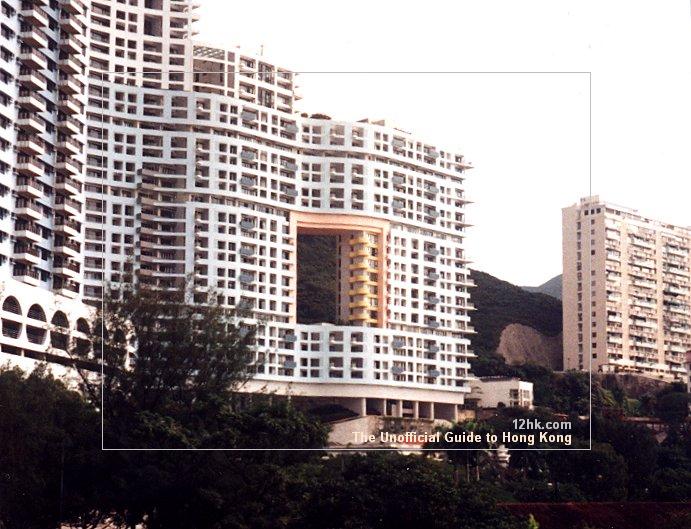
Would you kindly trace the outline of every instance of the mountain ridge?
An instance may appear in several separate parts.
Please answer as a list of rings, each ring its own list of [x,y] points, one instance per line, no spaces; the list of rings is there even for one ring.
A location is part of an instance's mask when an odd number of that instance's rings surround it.
[[[522,286],[523,289],[532,293],[540,293],[552,296],[558,299],[562,300],[562,274],[560,274],[537,286]]]

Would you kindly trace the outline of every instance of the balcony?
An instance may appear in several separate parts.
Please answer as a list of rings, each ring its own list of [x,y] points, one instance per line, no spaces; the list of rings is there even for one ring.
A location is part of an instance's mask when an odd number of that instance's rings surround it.
[[[44,170],[43,165],[38,162],[35,159],[32,158],[24,160],[19,160],[16,165],[16,171],[21,175],[32,177],[39,177],[44,174]]]
[[[15,226],[15,237],[19,239],[25,239],[34,242],[42,242],[42,231],[39,227],[29,223],[25,223],[23,224],[19,224]]]
[[[58,87],[61,92],[72,94],[79,94],[83,91],[81,85],[73,76],[61,76],[58,82]]]
[[[82,146],[80,143],[73,140],[69,138],[65,138],[58,141],[56,145],[58,151],[68,155],[73,155],[75,156],[80,154],[82,150]]]
[[[59,258],[54,261],[53,271],[57,274],[74,279],[79,277],[80,273],[80,264],[68,259]]]
[[[29,201],[25,199],[17,199],[15,206],[15,214],[19,217],[25,218],[31,220],[40,220],[43,216],[43,212],[42,208],[35,203]]]
[[[373,293],[370,290],[367,286],[362,286],[364,287],[359,287],[351,289],[348,291],[348,295],[350,296],[365,295],[369,295]]]
[[[17,180],[17,185],[15,189],[18,195],[25,197],[32,198],[40,198],[43,196],[43,192],[41,184],[36,180],[32,178],[21,178]]]
[[[48,39],[44,32],[39,29],[35,27],[31,27],[33,28],[28,29],[20,34],[22,41],[36,48],[48,48]]]
[[[83,70],[83,66],[71,56],[67,56],[59,59],[58,65],[60,70],[67,73],[72,74],[81,74]]]
[[[41,255],[40,251],[36,248],[32,246],[26,245],[15,245],[14,250],[14,255],[13,257],[15,261],[32,265],[38,265],[41,261]]]
[[[24,140],[19,140],[17,143],[17,148],[19,151],[28,155],[39,155],[44,153],[43,145],[40,140],[30,139],[26,139]]]
[[[58,128],[67,134],[73,135],[77,135],[81,133],[82,125],[79,121],[67,116],[62,116],[56,124]]]
[[[18,81],[21,88],[29,89],[36,91],[46,90],[47,87],[45,77],[36,70],[32,70],[25,73],[21,73],[18,77]]]
[[[80,245],[70,240],[63,240],[55,244],[54,251],[57,254],[61,254],[73,258],[78,258],[80,255]]]
[[[72,36],[69,36],[65,38],[61,38],[59,45],[60,49],[70,54],[81,55],[83,51],[83,46],[77,39]]]
[[[247,101],[253,101],[255,100],[255,96],[254,92],[242,87],[240,87],[239,92],[239,97]]]
[[[46,58],[41,54],[35,51],[36,50],[32,50],[20,54],[19,59],[22,63],[24,65],[30,68],[38,69],[39,70],[46,69],[48,65]]]
[[[78,165],[72,161],[68,159],[64,159],[57,162],[56,166],[56,171],[62,174],[72,176],[81,174],[81,171]]]
[[[82,187],[81,183],[74,179],[60,175],[56,177],[55,184],[55,188],[58,190],[65,191],[71,194],[76,195],[81,193]]]
[[[28,92],[30,93],[24,95],[20,95],[17,100],[18,105],[22,108],[26,110],[37,112],[41,112],[46,111],[47,108],[45,103],[42,98],[33,92]]]
[[[19,118],[17,119],[16,126],[22,130],[26,131],[30,134],[42,134],[45,130],[45,126],[43,120],[39,118],[34,114],[24,115],[20,114]]]
[[[82,109],[82,104],[74,97],[62,94],[59,98],[58,104],[58,108],[66,114],[69,115],[81,115]]]
[[[79,0],[60,0],[60,5],[64,10],[69,12],[73,14],[81,15],[85,15],[85,7],[83,3]]]
[[[361,299],[350,302],[348,306],[352,309],[353,308],[368,308],[371,306],[370,302],[368,298],[364,298],[366,299]]]
[[[39,28],[44,28],[48,27],[49,22],[46,13],[41,9],[34,5],[28,9],[24,9],[20,12],[24,21],[33,25]]]
[[[76,15],[72,14],[63,14],[60,18],[59,24],[62,31],[68,34],[78,34],[82,32],[82,25],[79,21]]]
[[[79,293],[79,284],[74,281],[60,277],[56,277],[54,280],[54,285],[53,290],[58,294],[73,299],[77,297]]]
[[[63,233],[71,237],[79,237],[81,232],[81,227],[79,223],[73,220],[60,217],[55,217],[55,223],[54,230],[57,232]]]
[[[13,269],[13,274],[14,278],[18,280],[37,287],[40,283],[40,275],[38,271],[28,267],[22,266],[15,266]]]

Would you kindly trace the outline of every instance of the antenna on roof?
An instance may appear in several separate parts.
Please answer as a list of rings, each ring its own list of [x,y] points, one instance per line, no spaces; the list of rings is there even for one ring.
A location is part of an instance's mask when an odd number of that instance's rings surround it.
[[[264,50],[264,44],[261,44],[260,47],[260,56],[263,56]]]

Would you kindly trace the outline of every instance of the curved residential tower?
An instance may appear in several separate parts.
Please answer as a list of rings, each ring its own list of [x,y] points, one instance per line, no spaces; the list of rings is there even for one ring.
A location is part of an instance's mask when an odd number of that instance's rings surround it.
[[[186,0],[92,1],[88,4],[71,0],[43,6],[36,0],[36,12],[47,9],[61,29],[53,35],[61,54],[48,57],[48,70],[57,60],[58,71],[41,96],[57,108],[54,143],[55,183],[50,190],[55,201],[40,206],[54,209],[52,269],[53,290],[70,289],[76,302],[96,302],[104,295],[104,286],[134,274],[140,282],[159,289],[177,288],[193,276],[195,300],[204,301],[212,292],[220,304],[237,309],[243,327],[256,329],[254,377],[246,389],[272,391],[318,402],[336,402],[360,413],[454,420],[469,388],[470,285],[463,244],[466,230],[464,180],[469,167],[462,155],[440,148],[382,121],[345,122],[295,113],[295,74],[261,57],[193,42],[194,4]],[[302,238],[323,240],[332,281],[333,310],[320,321],[304,321],[298,308],[298,294],[309,257]],[[16,183],[16,218],[28,216],[23,200],[33,203],[31,182]],[[13,138],[27,155],[13,161],[18,177],[32,171],[29,138]],[[38,16],[17,14],[17,33]],[[20,108],[30,108],[32,92],[23,91]],[[14,255],[17,266],[34,254]],[[69,43],[87,38],[87,48]],[[299,304],[316,303],[305,297]],[[32,44],[36,37],[21,37]]]

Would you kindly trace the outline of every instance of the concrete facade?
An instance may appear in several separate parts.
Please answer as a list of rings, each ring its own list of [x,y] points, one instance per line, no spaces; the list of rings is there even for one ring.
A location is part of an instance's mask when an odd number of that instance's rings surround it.
[[[564,360],[565,369],[587,370],[591,360],[593,371],[635,373],[665,380],[686,380],[688,374],[684,364],[686,352],[691,349],[690,230],[645,217],[633,210],[604,202],[596,196],[581,199],[580,203],[563,209],[563,288]]]
[[[0,130],[5,145],[1,169],[8,174],[4,206],[5,256],[2,271],[6,292],[20,299],[22,307],[45,291],[44,323],[17,322],[12,301],[3,313],[3,345],[21,356],[25,347],[47,349],[50,317],[65,311],[70,329],[112,288],[132,279],[155,289],[175,289],[193,277],[193,302],[214,301],[238,312],[244,331],[255,330],[253,380],[288,395],[297,386],[304,396],[341,395],[345,404],[387,413],[456,416],[469,390],[471,288],[463,242],[466,235],[464,180],[470,166],[462,154],[438,147],[383,121],[346,122],[296,113],[296,74],[262,57],[194,42],[195,3],[187,0],[149,0],[134,2],[107,0],[21,3],[17,0],[2,3],[9,29],[3,28],[4,45],[14,56],[2,56],[8,77],[2,80],[13,126]],[[296,319],[297,236],[309,233],[335,233],[339,238],[339,318],[345,325],[304,325]],[[41,345],[33,329],[38,326],[45,330]],[[30,289],[13,294],[15,281]]]

